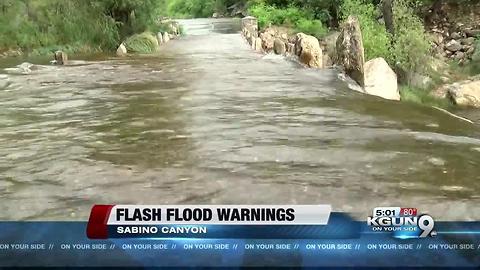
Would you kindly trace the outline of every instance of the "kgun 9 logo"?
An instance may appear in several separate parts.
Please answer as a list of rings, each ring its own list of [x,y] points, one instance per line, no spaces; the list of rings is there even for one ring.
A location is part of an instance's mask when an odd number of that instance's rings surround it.
[[[437,233],[433,230],[435,222],[433,218],[429,215],[425,215],[415,216],[380,216],[368,217],[367,222],[369,226],[373,226],[373,231],[389,231],[393,232],[400,231],[414,231],[420,230],[421,232],[418,238],[425,238],[429,236],[433,237]]]

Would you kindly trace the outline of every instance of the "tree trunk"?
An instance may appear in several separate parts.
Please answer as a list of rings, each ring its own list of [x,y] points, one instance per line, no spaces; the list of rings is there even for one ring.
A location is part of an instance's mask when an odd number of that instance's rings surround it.
[[[382,10],[385,23],[386,30],[394,36],[395,34],[394,22],[393,13],[393,4],[394,0],[383,0],[382,5]]]

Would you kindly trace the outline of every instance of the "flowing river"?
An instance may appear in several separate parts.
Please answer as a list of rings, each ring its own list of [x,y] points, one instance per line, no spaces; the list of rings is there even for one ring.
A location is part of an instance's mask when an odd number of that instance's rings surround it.
[[[289,59],[254,52],[239,34],[239,21],[227,19],[182,20],[187,35],[162,46],[156,55],[121,58],[105,56],[89,56],[69,66],[50,66],[47,59],[26,59],[42,66],[25,75],[8,74],[12,84],[0,92],[0,220],[86,220],[92,204],[332,204],[335,211],[348,211],[363,219],[377,206],[416,207],[442,220],[480,220],[480,124],[480,113],[470,109],[456,112],[473,120],[474,124],[458,119],[436,109],[418,105],[384,100],[349,90],[334,69],[317,70],[305,69]],[[0,65],[1,69],[19,64],[20,59],[2,59]]]

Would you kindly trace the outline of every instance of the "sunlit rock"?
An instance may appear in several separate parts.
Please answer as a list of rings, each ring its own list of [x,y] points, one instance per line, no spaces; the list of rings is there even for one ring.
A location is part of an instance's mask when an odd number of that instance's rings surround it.
[[[386,99],[395,100],[400,100],[400,95],[398,89],[397,76],[387,63],[383,58],[375,58],[365,63],[364,69],[365,73],[365,92],[368,94],[378,96]]]
[[[296,41],[295,48],[296,54],[299,58],[300,62],[312,68],[323,68],[322,60],[323,56],[322,50],[320,47],[318,39],[312,36],[301,33],[296,34]]]
[[[446,87],[448,92],[447,94],[455,104],[465,106],[475,107],[480,108],[480,78],[477,77],[476,79],[469,80],[452,84]]]
[[[56,51],[54,54],[54,58],[55,64],[59,65],[63,65],[67,64],[68,60],[68,58],[67,54],[62,51]]]
[[[262,41],[262,46],[265,52],[267,52],[267,53],[272,51],[274,47],[274,42],[275,38],[274,37],[271,33],[267,32],[265,32],[260,34],[260,37]]]
[[[123,43],[118,46],[120,47],[118,47],[116,52],[117,56],[125,56],[127,54],[127,50],[124,44]]]

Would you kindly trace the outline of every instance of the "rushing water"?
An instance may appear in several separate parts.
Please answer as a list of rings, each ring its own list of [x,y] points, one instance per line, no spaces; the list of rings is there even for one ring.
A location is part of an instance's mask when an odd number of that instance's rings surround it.
[[[453,117],[432,108],[384,100],[349,90],[333,70],[309,70],[281,57],[253,52],[238,33],[238,21],[224,20],[181,21],[189,35],[165,44],[157,55],[123,58],[93,57],[71,66],[49,67],[47,59],[34,60],[46,66],[25,75],[9,75],[12,84],[0,94],[0,220],[75,220],[86,219],[93,204],[133,203],[138,204],[232,204],[332,204],[335,210],[356,212],[363,218],[376,206],[394,206],[417,207],[441,219],[480,220],[480,127]],[[476,111],[466,111],[461,114],[480,120]],[[3,60],[2,68],[14,64]]]

